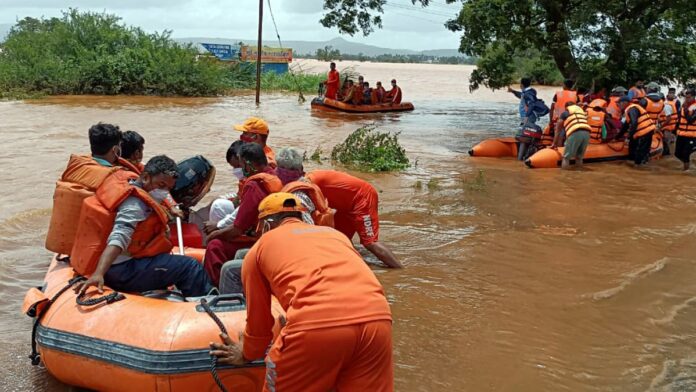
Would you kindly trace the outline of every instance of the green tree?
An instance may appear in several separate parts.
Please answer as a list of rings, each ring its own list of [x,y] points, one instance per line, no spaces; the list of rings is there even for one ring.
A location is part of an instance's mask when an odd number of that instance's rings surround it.
[[[513,65],[515,58],[530,50],[536,50],[542,60],[550,58],[564,77],[575,79],[586,85],[594,84],[607,87],[643,79],[666,83],[672,81],[684,83],[693,79],[696,73],[696,8],[690,0],[653,1],[645,0],[460,0],[463,4],[459,15],[445,24],[449,30],[461,32],[460,52],[479,58],[477,70],[472,74],[471,87],[476,88],[481,84],[494,88],[500,88],[512,82],[516,70]],[[352,35],[359,31],[366,35],[381,25],[380,15],[387,0],[325,0],[324,7],[327,11],[321,22],[326,27],[337,27],[340,32]],[[412,0],[412,3],[427,6],[430,0]],[[453,4],[457,0],[445,0]]]
[[[335,49],[331,46],[325,46],[324,48],[320,48],[316,50],[316,58],[321,61],[326,61],[341,60],[341,52],[337,49]]]

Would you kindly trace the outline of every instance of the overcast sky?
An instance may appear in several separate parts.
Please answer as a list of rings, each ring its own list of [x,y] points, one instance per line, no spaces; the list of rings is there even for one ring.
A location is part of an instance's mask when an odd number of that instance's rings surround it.
[[[50,17],[59,15],[61,10],[72,6],[82,10],[105,11],[117,14],[122,17],[125,23],[139,26],[149,31],[173,30],[173,37],[201,37],[255,39],[258,14],[258,0],[36,0],[0,0],[0,24],[11,24],[25,16]],[[385,47],[421,50],[428,49],[454,49],[458,47],[459,35],[445,30],[444,22],[455,16],[461,4],[446,5],[444,0],[431,0],[432,6],[424,9],[411,4],[409,0],[388,0],[383,18],[383,28],[366,37],[361,34],[353,37],[343,36],[348,40]],[[323,12],[323,0],[270,0],[282,40],[325,41],[339,36],[337,30],[324,28],[319,22]],[[276,40],[266,1],[264,0],[265,11],[264,30],[264,40]]]

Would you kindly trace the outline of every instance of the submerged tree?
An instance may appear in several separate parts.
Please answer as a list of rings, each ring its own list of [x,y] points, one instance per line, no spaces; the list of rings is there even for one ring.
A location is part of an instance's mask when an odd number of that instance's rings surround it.
[[[499,88],[511,83],[514,72],[513,61],[515,56],[529,49],[536,49],[544,57],[551,58],[564,77],[575,79],[586,85],[594,84],[607,87],[641,79],[662,82],[676,81],[684,83],[696,77],[696,8],[691,0],[652,1],[648,0],[460,0],[463,4],[458,16],[444,24],[449,30],[461,32],[460,52],[479,58],[478,68],[472,75],[470,87],[476,89],[482,84],[492,88]],[[327,12],[321,22],[325,27],[337,27],[340,32],[352,35],[359,31],[366,35],[381,25],[380,15],[387,0],[325,0],[324,7]],[[430,0],[412,0],[413,4],[427,6]],[[457,0],[446,0],[453,4]]]

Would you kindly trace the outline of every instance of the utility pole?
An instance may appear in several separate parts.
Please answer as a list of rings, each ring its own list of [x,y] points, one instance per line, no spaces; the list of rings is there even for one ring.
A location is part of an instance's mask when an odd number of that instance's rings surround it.
[[[262,47],[262,35],[263,13],[263,0],[259,0],[259,11],[258,34],[257,49],[256,88],[256,105],[260,105],[261,71]]]

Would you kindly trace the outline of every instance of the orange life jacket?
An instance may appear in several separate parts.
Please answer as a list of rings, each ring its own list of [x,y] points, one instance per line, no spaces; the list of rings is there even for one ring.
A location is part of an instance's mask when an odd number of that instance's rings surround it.
[[[123,158],[118,158],[118,166],[120,166],[126,169],[127,170],[137,174],[141,174],[144,169],[144,165],[141,163],[137,164],[133,164],[133,163]]]
[[[609,102],[607,106],[607,114],[610,114],[612,117],[612,119],[617,120],[621,119],[622,115],[622,111],[618,104],[618,100],[619,101],[621,97],[615,96],[611,96]]]
[[[164,253],[169,253],[172,248],[168,224],[168,217],[164,208],[143,189],[128,182],[139,177],[135,173],[124,171],[119,171],[108,177],[97,190],[95,195],[86,199],[83,204],[74,244],[71,253],[71,265],[77,273],[84,275],[91,275],[97,267],[100,257],[107,245],[107,240],[113,228],[118,208],[130,196],[139,197],[153,212],[135,227],[127,252],[134,258],[150,257]]]
[[[564,127],[566,134],[566,140],[573,132],[580,130],[585,130],[591,132],[592,130],[589,125],[587,116],[583,110],[579,106],[575,105],[571,105],[565,109],[570,113],[569,117],[565,119],[564,123]]]
[[[562,113],[566,111],[566,106],[567,102],[578,103],[578,95],[576,91],[570,90],[562,90],[555,93],[556,100],[554,104],[554,110],[551,121],[554,122],[559,118]]]
[[[609,103],[605,100],[600,98],[596,98],[598,99],[595,99],[589,103],[588,107],[594,108],[595,107],[607,108],[608,104]]]
[[[655,124],[661,123],[660,124],[664,123],[666,118],[664,114],[664,108],[665,104],[663,99],[656,102],[648,98],[647,101],[646,111]]]
[[[335,210],[330,208],[328,204],[328,201],[321,191],[319,187],[307,181],[295,181],[287,184],[282,188],[281,192],[293,193],[299,191],[306,193],[314,205],[315,209],[312,215],[315,225],[322,226],[334,227],[334,220]]]
[[[554,127],[553,127],[551,122],[543,129],[541,139],[541,144],[544,145],[549,145],[553,144],[553,142],[555,131]]]
[[[595,110],[594,108],[602,105],[591,105],[587,111],[587,119],[588,123],[591,128],[590,137],[590,144],[602,144],[602,131],[605,124],[606,112],[599,110]]]
[[[253,182],[257,183],[269,194],[280,192],[283,187],[282,183],[278,177],[274,175],[267,173],[260,173],[253,175],[244,180],[244,183],[239,194],[240,200],[243,200],[247,189],[247,185]]]
[[[696,138],[696,121],[690,124],[689,124],[687,120],[687,116],[695,111],[696,111],[696,101],[687,108],[685,104],[682,107],[682,112],[679,121],[677,133],[678,136]]]
[[[45,243],[45,247],[50,251],[61,254],[69,254],[72,249],[82,206],[84,200],[92,195],[108,176],[122,168],[117,166],[109,167],[101,165],[88,155],[71,155],[66,168],[61,177],[57,182],[53,198],[53,208]]]
[[[277,163],[275,158],[275,154],[273,150],[267,145],[265,146],[264,147],[264,152],[266,156],[268,166],[274,169],[277,167]]]
[[[634,103],[638,103],[638,101],[646,95],[645,91],[634,86],[630,88],[629,92],[633,92],[633,96],[632,101]]]
[[[640,114],[638,118],[638,123],[636,129],[636,131],[633,136],[633,140],[643,136],[655,131],[656,127],[655,123],[650,117],[647,111],[641,106],[637,104],[631,104],[626,108],[625,115],[625,123],[630,123],[629,109],[633,108],[637,108],[639,110]]]
[[[672,114],[665,117],[665,122],[663,126],[662,125],[662,130],[665,131],[674,132],[677,128],[677,121],[679,116],[676,103],[678,101],[669,101],[665,100],[665,105],[669,105],[672,109]]]

